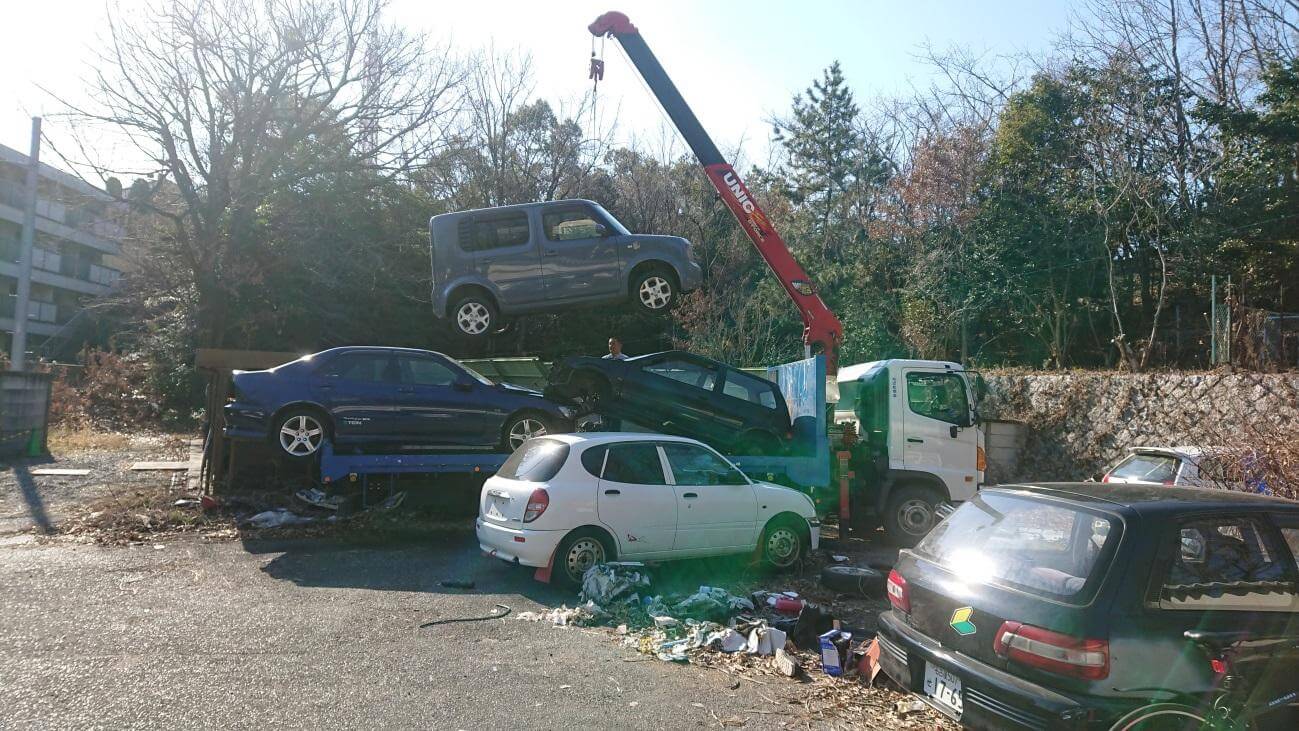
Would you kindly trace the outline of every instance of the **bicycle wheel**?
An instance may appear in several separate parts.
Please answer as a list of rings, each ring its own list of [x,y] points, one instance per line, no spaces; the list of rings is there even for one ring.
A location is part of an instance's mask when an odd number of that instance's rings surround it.
[[[1173,703],[1156,703],[1136,709],[1125,715],[1110,727],[1110,731],[1197,731],[1214,728],[1210,721],[1195,707]]]

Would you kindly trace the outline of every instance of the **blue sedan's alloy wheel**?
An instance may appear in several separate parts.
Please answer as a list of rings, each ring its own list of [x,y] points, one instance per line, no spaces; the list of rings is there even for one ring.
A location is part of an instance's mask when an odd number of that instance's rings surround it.
[[[325,434],[324,428],[317,418],[308,414],[298,413],[291,414],[280,422],[280,427],[277,434],[278,442],[282,450],[291,457],[300,458],[310,457],[319,450],[323,442]]]

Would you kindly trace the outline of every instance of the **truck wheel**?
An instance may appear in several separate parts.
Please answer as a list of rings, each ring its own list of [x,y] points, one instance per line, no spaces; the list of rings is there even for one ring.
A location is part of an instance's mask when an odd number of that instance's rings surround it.
[[[914,547],[930,531],[937,522],[937,509],[942,500],[936,491],[930,488],[915,486],[905,486],[893,492],[887,502],[883,519],[885,531],[892,542],[903,547]]]

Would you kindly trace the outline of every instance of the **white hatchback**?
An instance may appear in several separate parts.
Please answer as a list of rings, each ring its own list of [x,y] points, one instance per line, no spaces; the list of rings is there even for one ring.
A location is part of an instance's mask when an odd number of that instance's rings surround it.
[[[526,566],[551,569],[554,580],[574,586],[591,565],[614,560],[659,560],[750,553],[760,549],[763,561],[774,568],[790,568],[808,551],[818,547],[820,526],[811,498],[795,489],[751,480],[722,455],[696,440],[662,435],[621,433],[555,435],[531,439],[519,447],[482,489],[476,529],[481,549],[491,556]]]

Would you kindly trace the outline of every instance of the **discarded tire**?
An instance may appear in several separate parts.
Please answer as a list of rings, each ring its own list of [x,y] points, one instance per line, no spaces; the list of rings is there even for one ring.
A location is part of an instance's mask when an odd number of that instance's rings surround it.
[[[886,581],[886,575],[872,568],[848,566],[828,566],[821,570],[821,584],[825,587],[843,593],[875,598],[884,594]]]

